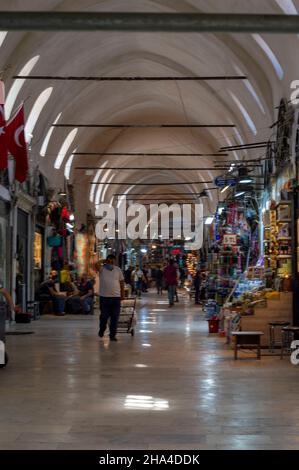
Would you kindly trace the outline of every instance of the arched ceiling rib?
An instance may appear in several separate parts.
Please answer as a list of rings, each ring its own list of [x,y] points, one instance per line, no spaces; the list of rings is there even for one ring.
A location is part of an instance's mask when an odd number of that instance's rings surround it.
[[[48,87],[54,87],[51,96],[40,116],[33,133],[32,146],[32,157],[52,182],[61,186],[64,176],[65,167],[74,148],[80,151],[148,152],[153,151],[191,153],[215,153],[222,145],[267,140],[270,134],[269,126],[275,119],[275,108],[283,96],[288,97],[290,82],[299,76],[297,55],[299,39],[296,35],[285,36],[265,35],[261,36],[282,66],[284,77],[279,78],[268,56],[252,35],[206,34],[94,33],[9,33],[4,37],[0,52],[0,70],[5,69],[5,84],[8,92],[13,83],[12,77],[20,71],[26,62],[36,55],[41,56],[34,68],[35,75],[177,75],[233,75],[242,73],[248,76],[248,82],[240,81],[231,82],[141,83],[39,82],[27,80],[19,93],[16,103],[26,99],[25,110],[28,117],[38,96]],[[224,2],[213,0],[134,0],[129,2],[122,0],[84,1],[34,0],[10,1],[2,0],[1,10],[36,10],[145,11],[200,12],[281,13],[286,4],[277,0],[263,2],[256,0],[228,0]],[[236,129],[179,130],[175,129],[159,130],[79,129],[59,170],[54,169],[54,163],[71,129],[55,128],[49,140],[45,157],[41,158],[40,153],[43,142],[58,113],[62,113],[59,122],[89,123],[236,123]],[[84,157],[74,156],[69,179],[74,182],[79,193],[94,179],[95,175],[88,176],[82,171],[74,171],[74,167],[80,165],[100,167],[108,160],[107,166],[174,166],[211,167],[215,158],[165,158],[163,162],[157,156],[150,160],[131,157]],[[142,191],[151,194],[167,189],[171,192],[189,191],[198,192],[198,187],[187,182],[212,180],[218,171],[205,170],[198,172],[170,172],[158,175],[154,172],[110,172],[106,181],[129,182],[123,186],[104,186],[105,201],[110,201],[113,193],[126,191],[132,181],[141,182],[145,179],[156,181],[186,181],[184,187],[144,187]],[[229,159],[257,156],[256,152],[239,152],[230,154]],[[93,207],[89,200],[90,190],[88,189],[85,202],[80,201],[82,211]],[[288,3],[293,12],[299,11],[299,0]],[[250,116],[257,130],[256,136],[250,128],[246,113]],[[291,49],[292,55],[284,53]],[[100,179],[108,173],[103,171]],[[216,194],[210,193],[215,200]]]

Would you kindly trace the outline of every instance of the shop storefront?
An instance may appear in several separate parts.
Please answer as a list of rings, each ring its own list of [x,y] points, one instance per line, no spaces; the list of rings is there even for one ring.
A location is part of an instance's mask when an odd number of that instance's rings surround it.
[[[298,233],[299,228],[298,217],[297,191],[298,146],[291,146],[294,130],[293,121],[294,111],[282,100],[278,115],[276,141],[269,142],[266,152],[266,157],[254,166],[249,163],[235,164],[229,168],[230,174],[223,177],[230,178],[229,190],[222,190],[226,195],[218,205],[209,233],[207,269],[208,274],[207,289],[207,319],[219,322],[220,333],[226,336],[229,342],[231,331],[239,329],[248,330],[260,330],[264,332],[263,343],[267,344],[268,340],[269,322],[276,320],[286,321],[294,325],[298,320],[298,310],[293,302],[298,293]],[[295,137],[299,143],[297,125]]]
[[[34,235],[34,247],[33,251],[34,269],[34,290],[36,291],[39,285],[43,282],[44,274],[44,228],[36,224]]]
[[[47,216],[46,221],[47,225],[46,230],[46,238],[47,250],[49,254],[49,266],[47,270],[48,271],[52,270],[57,272],[59,277],[59,282],[63,283],[60,278],[60,274],[65,268],[69,269],[69,265],[73,261],[74,245],[73,247],[74,227],[74,217],[70,209],[70,206],[68,198],[66,194],[53,195],[53,196],[47,207]]]
[[[10,268],[11,264],[10,259],[10,239],[11,241],[9,220],[10,212],[10,202],[9,204],[10,197],[8,191],[3,187],[0,191],[0,281],[2,285],[9,289],[10,287]]]

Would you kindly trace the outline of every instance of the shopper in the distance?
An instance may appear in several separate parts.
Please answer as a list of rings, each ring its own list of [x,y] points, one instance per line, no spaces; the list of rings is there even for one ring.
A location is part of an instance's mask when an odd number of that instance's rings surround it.
[[[162,296],[163,282],[163,271],[162,271],[160,266],[159,266],[156,271],[155,275],[156,281],[157,294],[159,295],[160,293]]]
[[[144,276],[143,271],[138,267],[140,266],[136,266],[135,271],[134,269],[132,273],[132,277],[134,284],[134,290],[138,297],[140,298],[141,296],[143,280],[144,280]]]
[[[174,300],[177,283],[177,269],[174,263],[174,259],[170,259],[168,265],[164,270],[164,277],[168,292],[169,305],[171,308],[174,304]]]
[[[132,272],[133,270],[131,266],[128,266],[124,273],[124,276],[125,284],[132,286]]]
[[[194,278],[193,284],[195,292],[195,303],[197,306],[200,302],[200,297],[201,279],[201,274],[199,270],[197,270],[195,275]]]
[[[102,338],[105,332],[109,318],[110,318],[110,341],[117,341],[116,335],[121,306],[121,302],[124,298],[124,277],[120,268],[115,265],[116,256],[112,254],[108,256],[104,265],[100,271],[99,278],[100,302],[100,320],[99,337]]]

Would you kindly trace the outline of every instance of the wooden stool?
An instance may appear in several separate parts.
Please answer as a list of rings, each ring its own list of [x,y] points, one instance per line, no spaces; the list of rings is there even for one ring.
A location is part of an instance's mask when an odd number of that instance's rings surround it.
[[[295,326],[287,326],[282,328],[282,333],[281,354],[281,360],[283,357],[285,349],[289,355],[290,354],[291,344],[293,340],[298,339],[299,339],[299,327]]]
[[[261,331],[236,331],[231,333],[232,336],[235,336],[235,341],[234,356],[235,360],[237,360],[238,348],[238,346],[245,346],[248,348],[253,349],[257,348],[257,359],[261,359],[261,346],[260,342],[261,340],[261,336],[265,334]]]
[[[290,322],[284,321],[273,321],[268,324],[269,326],[269,351],[274,352],[275,346],[276,345],[282,346],[281,345],[281,339],[280,337],[280,342],[277,341],[275,337],[276,336],[275,334],[276,328],[279,328],[281,333],[282,328],[290,325]]]

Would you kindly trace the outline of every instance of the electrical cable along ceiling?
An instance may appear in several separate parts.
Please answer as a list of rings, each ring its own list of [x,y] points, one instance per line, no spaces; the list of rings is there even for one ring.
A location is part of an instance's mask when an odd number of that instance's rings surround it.
[[[297,34],[280,35],[266,34],[261,31],[240,34],[233,32],[196,33],[192,32],[66,31],[1,31],[0,36],[0,68],[6,87],[7,101],[11,112],[24,99],[26,116],[30,121],[28,140],[30,144],[32,165],[38,165],[53,187],[63,187],[65,174],[74,186],[77,214],[84,220],[85,214],[103,199],[110,203],[115,193],[153,195],[170,190],[176,197],[183,193],[198,194],[212,186],[215,177],[223,172],[222,163],[263,157],[267,151],[259,142],[267,142],[273,132],[269,127],[277,118],[277,108],[282,98],[290,99],[290,83],[299,77],[299,38]],[[0,11],[102,12],[179,13],[222,13],[296,15],[299,10],[299,0],[284,2],[273,0],[262,2],[255,0],[224,1],[212,0],[169,1],[165,0],[105,0],[92,2],[47,0],[40,2],[33,0],[1,0]],[[206,211],[212,209],[217,201],[217,191],[209,191],[204,203]],[[133,168],[129,172],[117,170],[124,167]]]

